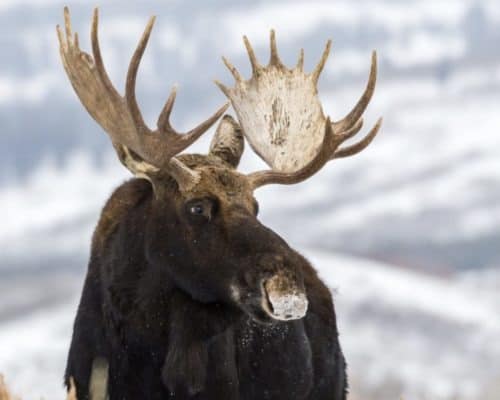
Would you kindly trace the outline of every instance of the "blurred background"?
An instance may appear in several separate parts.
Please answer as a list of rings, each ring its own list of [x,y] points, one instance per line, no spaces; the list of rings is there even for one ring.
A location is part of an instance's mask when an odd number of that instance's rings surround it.
[[[305,48],[307,70],[315,67],[328,37],[334,40],[332,53],[320,80],[319,90],[326,114],[338,120],[350,110],[363,91],[368,75],[371,49],[377,49],[379,57],[379,84],[365,119],[367,130],[381,114],[385,118],[381,134],[368,149],[355,157],[333,162],[307,183],[291,187],[267,187],[257,193],[263,220],[312,261],[334,293],[343,348],[349,365],[352,399],[443,399],[498,400],[500,391],[500,40],[500,3],[496,0],[403,0],[253,1],[231,0],[191,1],[120,1],[0,0],[0,278],[0,369],[15,392],[27,398],[63,399],[62,378],[71,329],[87,263],[91,234],[102,206],[114,188],[130,176],[117,160],[107,137],[80,104],[65,75],[59,57],[54,25],[63,22],[62,6],[70,5],[75,30],[80,33],[82,48],[89,50],[90,21],[94,4],[101,7],[100,42],[107,69],[118,88],[123,88],[128,62],[150,14],[159,16],[139,72],[138,95],[145,116],[152,126],[173,84],[180,85],[172,120],[177,128],[185,131],[206,117],[226,100],[212,82],[216,78],[230,84],[233,80],[219,58],[225,54],[247,77],[251,72],[241,37],[247,33],[263,63],[269,58],[268,41],[270,28],[276,28],[279,49],[285,64],[294,65],[301,47]],[[264,166],[248,147],[241,168],[248,172]],[[213,131],[189,150],[205,152]]]

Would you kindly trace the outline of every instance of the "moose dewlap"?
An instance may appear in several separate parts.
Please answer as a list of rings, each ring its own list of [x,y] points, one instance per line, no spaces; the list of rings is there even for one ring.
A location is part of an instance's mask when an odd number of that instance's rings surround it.
[[[178,133],[169,122],[177,91],[171,92],[153,130],[146,125],[135,96],[136,75],[155,20],[150,20],[129,65],[124,96],[117,91],[105,69],[98,39],[98,13],[95,9],[91,30],[92,56],[80,50],[77,33],[73,33],[68,8],[64,9],[65,30],[58,29],[61,58],[71,84],[84,107],[109,136],[120,161],[136,176],[116,189],[104,207],[94,234],[88,270],[75,322],[66,371],[66,385],[74,382],[79,400],[88,399],[93,365],[98,359],[106,364],[106,389],[109,399],[309,399],[345,399],[347,383],[344,358],[339,344],[334,306],[330,293],[308,261],[257,219],[258,207],[253,191],[266,184],[295,184],[310,178],[330,160],[353,155],[366,148],[380,129],[381,119],[361,141],[346,147],[342,144],[361,130],[363,114],[373,94],[376,77],[376,58],[374,53],[367,87],[352,111],[343,120],[333,121],[323,113],[316,86],[330,49],[329,41],[317,67],[309,75],[303,69],[303,51],[295,68],[287,69],[278,56],[275,34],[271,31],[271,54],[268,66],[260,65],[247,38],[243,38],[253,70],[251,79],[245,81],[229,61],[223,59],[236,80],[233,89],[217,83],[233,105],[237,120],[226,114],[220,121],[207,155],[181,153],[221,118],[230,104],[224,105],[208,119],[185,134]],[[271,169],[245,174],[237,171],[246,140]]]

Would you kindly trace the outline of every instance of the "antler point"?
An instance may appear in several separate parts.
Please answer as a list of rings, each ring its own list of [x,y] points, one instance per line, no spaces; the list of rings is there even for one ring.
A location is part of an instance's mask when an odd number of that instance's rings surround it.
[[[148,21],[145,31],[145,35],[149,36],[155,24],[156,18],[156,16],[151,16]]]
[[[320,75],[328,58],[330,51],[332,42],[331,39],[327,41],[325,48],[323,52],[320,60],[315,68],[311,74],[313,81],[317,84]]]
[[[230,91],[228,87],[223,84],[218,80],[214,80],[214,82],[219,88],[226,96],[226,97],[230,97]]]
[[[304,48],[301,48],[299,53],[299,57],[297,62],[296,69],[303,71],[304,63]]]
[[[66,51],[67,49],[67,43],[64,38],[60,24],[56,25],[56,31],[58,38],[58,39],[60,46],[61,51]]]
[[[93,11],[93,13],[91,25],[93,29],[95,26],[95,30],[97,28],[99,17],[99,8],[97,7],[95,7]]]
[[[278,67],[280,67],[282,64],[280,60],[277,48],[275,30],[271,28],[270,35],[270,44],[271,52],[269,64]]]
[[[229,70],[233,76],[234,78],[238,83],[243,81],[243,79],[239,72],[229,60],[223,56],[222,55],[222,59],[225,65]]]
[[[247,36],[245,35],[242,37],[248,54],[254,75],[259,71],[260,67],[259,63],[256,57],[255,53],[249,40]]]

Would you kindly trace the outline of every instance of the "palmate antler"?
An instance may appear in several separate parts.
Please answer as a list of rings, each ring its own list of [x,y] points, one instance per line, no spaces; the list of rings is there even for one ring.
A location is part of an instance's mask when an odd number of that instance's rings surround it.
[[[64,67],[75,91],[88,112],[109,135],[123,163],[137,175],[146,175],[156,169],[166,168],[180,184],[187,185],[193,184],[196,179],[192,171],[184,167],[180,161],[172,158],[193,143],[219,119],[227,108],[228,104],[221,107],[216,113],[186,134],[180,134],[173,129],[170,123],[170,116],[177,92],[173,89],[158,119],[157,129],[153,130],[149,129],[144,121],[136,99],[135,90],[137,71],[155,21],[155,16],[150,19],[129,65],[126,82],[125,96],[121,96],[111,82],[103,64],[98,38],[98,9],[94,9],[91,34],[92,56],[80,50],[79,45],[78,34],[72,32],[69,10],[66,6],[64,10],[65,24],[65,37],[58,25],[57,29],[61,56]]]
[[[275,32],[271,31],[270,43],[271,53],[269,64],[265,67],[261,66],[258,61],[248,39],[244,36],[244,41],[250,60],[253,72],[250,80],[244,80],[235,67],[223,57],[224,62],[236,80],[236,86],[230,89],[217,81],[215,82],[232,103],[245,136],[256,153],[270,166],[271,170],[252,173],[248,177],[254,188],[273,183],[282,184],[293,184],[305,180],[321,169],[329,160],[353,155],[361,151],[369,145],[380,129],[382,119],[380,119],[368,135],[356,144],[342,148],[341,144],[358,133],[363,125],[362,115],[371,99],[375,88],[377,69],[376,52],[372,56],[372,62],[368,84],[361,98],[349,114],[340,121],[332,122],[324,114],[317,93],[317,82],[328,57],[331,45],[329,40],[317,67],[308,75],[303,70],[304,54],[302,49],[296,68],[290,69],[285,67],[279,57],[276,44]]]

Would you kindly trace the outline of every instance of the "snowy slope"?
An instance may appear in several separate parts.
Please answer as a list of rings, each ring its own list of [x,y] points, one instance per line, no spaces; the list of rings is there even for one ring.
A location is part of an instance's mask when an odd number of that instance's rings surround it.
[[[281,54],[286,63],[294,63],[300,46],[306,48],[306,68],[313,68],[328,37],[334,38],[334,49],[319,84],[325,110],[334,119],[343,116],[358,99],[367,77],[370,51],[377,48],[380,61],[378,87],[365,119],[368,127],[382,114],[385,122],[379,138],[362,155],[332,163],[309,182],[292,188],[272,187],[258,192],[263,218],[295,243],[333,249],[422,268],[446,270],[499,266],[500,260],[497,244],[500,240],[500,115],[497,111],[500,98],[500,52],[494,51],[500,39],[500,3],[492,0],[439,1],[322,1],[252,2],[219,0],[214,2],[167,2],[160,4],[153,1],[133,2],[106,1],[101,6],[101,42],[110,74],[118,87],[123,87],[127,61],[149,15],[158,14],[158,21],[140,72],[138,94],[147,120],[153,122],[173,82],[179,82],[179,94],[173,120],[179,129],[187,129],[223,102],[223,97],[211,82],[215,77],[230,83],[230,76],[218,58],[224,53],[247,75],[249,66],[240,35],[248,34],[261,61],[268,58],[268,29],[276,27]],[[81,33],[83,47],[88,49],[88,32],[92,5],[81,1],[27,0],[2,2],[0,9],[0,29],[5,30],[4,56],[0,62],[0,212],[7,225],[0,227],[0,268],[33,268],[28,256],[72,255],[85,248],[81,242],[88,238],[98,210],[110,190],[126,176],[113,155],[109,141],[79,104],[61,68],[53,27],[62,20],[62,4],[71,5],[75,28]],[[242,168],[247,172],[262,167],[262,163],[247,149]],[[193,150],[205,151],[210,137],[209,133]],[[304,233],[300,226],[315,227]]]
[[[63,391],[63,379],[66,353],[70,345],[72,321],[76,308],[76,298],[70,304],[60,305],[55,307],[47,308],[26,317],[4,324],[0,332],[0,368],[13,392],[17,395],[21,395],[25,399],[60,399],[64,398]]]
[[[465,277],[458,279],[442,279],[418,274],[377,263],[310,250],[305,253],[316,266],[325,282],[332,288],[337,310],[342,343],[348,362],[353,392],[374,400],[408,398],[452,399],[459,394],[461,399],[477,399],[500,375],[500,343],[498,339],[500,335],[500,299],[498,291],[491,284],[494,276],[500,281],[499,275],[485,276],[484,282]],[[61,398],[61,381],[76,304],[74,300],[4,324],[0,334],[0,370],[6,374],[16,392],[28,398]]]
[[[494,382],[500,378],[500,319],[499,274],[492,271],[474,284],[465,278],[438,278],[427,276],[369,261],[341,257],[319,252],[311,252],[311,259],[318,268],[321,276],[330,287],[335,288],[334,294],[339,320],[341,339],[354,381],[352,389],[371,397],[375,394],[389,398],[419,398],[448,399],[458,395],[460,399],[477,398]],[[497,283],[487,287],[487,282],[493,283],[494,275]]]

